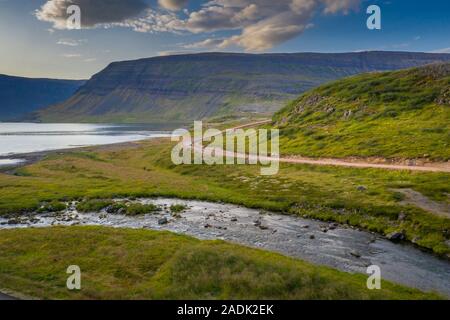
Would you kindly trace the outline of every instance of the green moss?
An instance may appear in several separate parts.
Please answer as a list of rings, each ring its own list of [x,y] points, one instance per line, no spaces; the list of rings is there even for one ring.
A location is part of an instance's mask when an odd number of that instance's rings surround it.
[[[126,214],[131,216],[142,215],[146,214],[155,213],[161,209],[157,206],[153,204],[142,204],[136,203],[134,204],[130,204],[130,205],[126,207]]]
[[[170,211],[173,213],[180,213],[186,210],[187,208],[187,206],[180,204],[174,204],[176,205],[171,205],[170,207]]]
[[[77,207],[76,207],[79,212],[98,212],[115,203],[111,200],[97,199],[91,199],[89,200],[84,200],[77,204]]]
[[[65,203],[58,201],[54,200],[49,203],[44,203],[37,211],[38,213],[53,212],[60,212],[65,210],[66,208],[67,210],[67,206]]]

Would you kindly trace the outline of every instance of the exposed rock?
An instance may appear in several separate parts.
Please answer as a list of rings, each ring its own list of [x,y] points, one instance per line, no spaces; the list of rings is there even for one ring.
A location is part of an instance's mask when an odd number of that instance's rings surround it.
[[[351,110],[346,110],[344,113],[344,119],[348,119],[353,115],[353,111]]]
[[[233,217],[232,219],[231,217],[231,222],[236,222],[239,220],[235,217]]]
[[[401,232],[393,232],[387,235],[387,238],[392,241],[402,241],[406,239],[405,233],[403,231]]]
[[[360,258],[361,256],[361,254],[359,252],[355,251],[351,251],[350,254],[351,255],[357,258]]]
[[[20,223],[21,222],[17,219],[11,219],[7,221],[8,225],[15,225]]]
[[[336,223],[331,223],[328,227],[329,230],[335,230],[339,225]]]
[[[357,189],[358,191],[362,192],[367,191],[367,187],[365,186],[361,186],[363,185],[357,187]]]
[[[162,219],[161,217],[158,221],[158,223],[159,225],[163,225],[168,224],[168,219],[164,217]]]
[[[315,235],[310,235],[310,237],[308,237],[312,240],[315,239]]]
[[[259,227],[261,230],[265,230],[269,229],[267,226],[263,225],[259,225]]]

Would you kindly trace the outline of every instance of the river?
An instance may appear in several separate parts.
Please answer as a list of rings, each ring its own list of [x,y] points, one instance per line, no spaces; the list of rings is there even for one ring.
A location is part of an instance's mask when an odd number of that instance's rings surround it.
[[[126,228],[143,228],[155,230],[166,230],[195,237],[201,239],[219,239],[253,247],[274,251],[317,264],[329,266],[346,272],[365,273],[369,265],[378,265],[381,269],[383,279],[427,291],[436,291],[450,298],[450,262],[423,251],[411,245],[395,243],[373,233],[353,229],[346,226],[305,219],[299,217],[268,212],[226,204],[170,199],[141,199],[136,201],[142,203],[152,203],[164,208],[160,213],[134,217],[103,212],[81,213],[77,212],[73,203],[63,214],[45,214],[24,216],[15,219],[0,217],[0,229],[35,227],[46,227],[54,225],[95,225]],[[189,208],[176,218],[168,212],[171,204],[182,204]],[[167,224],[159,224],[162,218],[167,218]]]

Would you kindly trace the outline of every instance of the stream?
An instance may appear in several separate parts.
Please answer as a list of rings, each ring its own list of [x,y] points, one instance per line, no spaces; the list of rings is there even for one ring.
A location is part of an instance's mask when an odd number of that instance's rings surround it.
[[[316,264],[325,265],[346,272],[365,274],[368,266],[377,264],[381,269],[382,278],[394,282],[426,291],[434,291],[450,297],[450,262],[423,251],[408,244],[394,243],[378,235],[369,232],[357,230],[346,226],[246,208],[234,205],[196,201],[157,198],[135,200],[144,204],[152,203],[162,207],[162,212],[138,216],[129,216],[117,214],[109,214],[104,211],[95,213],[78,213],[73,203],[64,213],[32,214],[13,218],[0,217],[0,229],[32,227],[46,227],[54,225],[95,225],[128,228],[145,228],[155,230],[165,230],[192,236],[201,239],[219,239],[253,247],[274,251],[289,256],[302,259]],[[172,204],[182,204],[188,208],[177,217],[172,216],[169,209]]]

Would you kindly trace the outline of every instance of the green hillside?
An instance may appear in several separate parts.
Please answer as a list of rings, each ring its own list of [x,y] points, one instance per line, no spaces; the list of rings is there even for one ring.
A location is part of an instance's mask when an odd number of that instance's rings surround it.
[[[382,290],[367,290],[365,275],[343,273],[326,267],[317,267],[302,261],[277,254],[226,243],[221,241],[202,241],[168,232],[92,227],[80,227],[62,228],[1,230],[0,282],[5,288],[28,296],[49,299],[257,299],[437,299],[438,295],[425,293],[388,282],[383,281]],[[83,271],[82,290],[68,291],[65,285],[67,277],[67,261],[76,261]]]
[[[317,157],[348,157],[352,156],[396,158],[427,158],[433,160],[448,160],[450,156],[450,64],[446,63],[393,72],[371,73],[352,77],[322,86],[306,93],[277,113],[274,117],[274,122],[281,130],[281,153]]]

